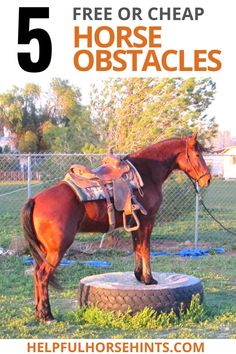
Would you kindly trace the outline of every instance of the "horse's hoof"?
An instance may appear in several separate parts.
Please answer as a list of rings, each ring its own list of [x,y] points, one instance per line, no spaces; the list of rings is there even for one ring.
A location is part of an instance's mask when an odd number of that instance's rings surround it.
[[[53,316],[51,315],[53,314],[48,314],[50,315],[43,316],[42,321],[45,323],[49,323],[47,324],[54,322],[55,322],[55,320]]]
[[[50,324],[55,323],[58,321],[54,319],[49,319],[44,321],[46,324]]]
[[[50,323],[55,322],[55,320],[53,316],[51,315],[45,315],[47,316],[40,314],[36,313],[36,317],[38,321],[45,323]]]
[[[134,274],[137,280],[141,282],[142,282],[142,272],[140,271],[134,271]]]
[[[145,285],[154,285],[158,284],[158,281],[153,278],[149,279],[148,279],[144,281]]]

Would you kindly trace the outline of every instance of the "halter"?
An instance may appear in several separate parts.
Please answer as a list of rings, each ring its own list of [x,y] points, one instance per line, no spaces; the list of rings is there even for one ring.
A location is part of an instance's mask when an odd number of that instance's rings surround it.
[[[200,179],[201,179],[206,176],[210,174],[209,173],[205,173],[201,175],[199,175],[199,174],[191,161],[190,158],[188,150],[188,144],[186,139],[186,159],[188,163],[189,163],[196,174],[197,175],[197,179],[195,179],[195,182],[198,183]],[[191,176],[190,178],[192,179]]]

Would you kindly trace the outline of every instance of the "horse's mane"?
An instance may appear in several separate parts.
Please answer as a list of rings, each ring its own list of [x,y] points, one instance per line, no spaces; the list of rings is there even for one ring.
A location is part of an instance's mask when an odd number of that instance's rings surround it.
[[[181,136],[183,137],[166,138],[168,139],[161,140],[158,142],[141,148],[131,153],[132,155],[135,154],[135,155],[143,152],[150,149],[162,147],[166,145],[167,146],[171,143],[175,142],[177,143],[182,142],[186,143],[188,136]],[[210,150],[203,145],[203,144],[198,141],[196,141],[196,148],[201,152],[207,152]]]
[[[141,155],[151,153],[152,151],[156,151],[156,152],[161,150],[164,148],[168,149],[170,144],[173,144],[175,141],[176,143],[176,148],[178,143],[178,147],[180,142],[186,142],[186,138],[167,138],[169,139],[165,139],[158,142],[141,148],[127,155],[127,157],[132,156],[132,157],[141,156]]]
[[[168,138],[158,142],[141,148],[125,156],[125,159],[131,157],[139,157],[143,155],[147,155],[150,154],[150,155],[155,151],[156,153],[160,151],[164,152],[168,152],[169,151],[170,143],[173,147],[173,149],[175,148],[177,149],[184,144],[183,146],[185,146],[188,135],[183,137]],[[209,150],[202,145],[202,144],[197,141],[195,146],[196,148],[199,152],[206,152]],[[177,144],[175,146],[174,142],[175,143]]]
[[[211,152],[211,148],[210,147],[208,148],[206,147],[202,144],[197,141],[197,149],[202,152],[207,152],[207,153]]]

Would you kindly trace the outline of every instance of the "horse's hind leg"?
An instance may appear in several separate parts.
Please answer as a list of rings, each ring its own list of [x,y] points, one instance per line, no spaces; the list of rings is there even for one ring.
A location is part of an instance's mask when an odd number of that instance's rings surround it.
[[[35,289],[37,293],[35,298],[36,306],[36,317],[40,320],[47,322],[53,321],[53,316],[51,310],[49,299],[49,294],[48,287],[50,279],[55,269],[59,263],[61,258],[58,252],[54,252],[47,256],[45,262],[44,260],[39,268],[36,272],[35,276],[36,280]]]
[[[38,281],[38,276],[37,274],[40,266],[37,264],[36,263],[34,270],[34,286],[35,302],[35,307],[36,311],[37,311],[39,300],[39,296]]]
[[[36,315],[38,319],[45,321],[49,321],[53,319],[50,307],[48,290],[48,286],[54,272],[64,254],[74,240],[76,232],[79,230],[80,223],[84,219],[85,211],[84,203],[79,202],[73,190],[66,184],[60,183],[43,191],[27,201],[23,207],[21,213],[21,222],[26,240],[36,263],[34,278],[35,292],[35,299]]]
[[[72,243],[74,239],[76,233],[76,229],[67,232],[54,227],[54,229],[49,229],[45,233],[45,239],[44,243],[45,249],[44,253],[46,258],[44,259],[36,272],[35,277],[36,282],[35,286],[36,292],[36,317],[40,320],[47,322],[53,321],[53,316],[51,310],[49,299],[49,295],[48,286],[55,270],[59,264],[62,258],[66,251]],[[55,235],[52,242],[49,235]]]

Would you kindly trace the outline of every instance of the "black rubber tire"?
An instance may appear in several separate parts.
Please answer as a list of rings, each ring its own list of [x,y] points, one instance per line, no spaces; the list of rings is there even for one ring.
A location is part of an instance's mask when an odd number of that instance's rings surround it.
[[[193,295],[199,294],[201,303],[203,300],[203,288],[200,280],[194,277],[182,274],[166,273],[153,273],[154,278],[159,281],[157,285],[145,285],[137,281],[130,271],[125,273],[110,273],[97,275],[84,278],[80,281],[79,294],[79,302],[80,306],[96,306],[101,309],[108,309],[117,312],[117,311],[126,312],[129,308],[133,314],[142,310],[146,307],[152,308],[158,313],[164,312],[168,313],[173,309],[175,313],[179,313],[180,309],[185,310],[189,307]]]

